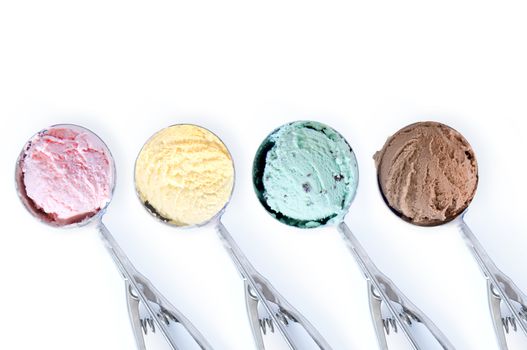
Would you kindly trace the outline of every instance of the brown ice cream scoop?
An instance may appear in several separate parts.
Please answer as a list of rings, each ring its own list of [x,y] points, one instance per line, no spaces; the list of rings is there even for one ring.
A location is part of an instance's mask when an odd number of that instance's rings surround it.
[[[446,125],[435,122],[419,122],[405,127],[389,138],[382,149],[374,155],[377,168],[379,186],[386,202],[395,213],[410,223],[423,226],[439,225],[453,220],[457,217],[456,223],[469,249],[485,275],[489,308],[500,349],[508,349],[507,334],[522,330],[527,336],[527,321],[525,310],[527,310],[527,295],[506,275],[497,267],[463,219],[463,214],[473,198],[478,184],[478,169],[473,149],[460,133]],[[518,339],[513,334],[512,339]]]
[[[410,223],[423,226],[431,226],[443,224],[454,219],[466,209],[474,197],[478,182],[478,174],[477,163],[473,149],[467,141],[459,132],[448,126],[440,123],[427,121],[415,123],[407,126],[397,132],[387,140],[382,150],[375,153],[374,158],[377,168],[379,185],[385,201],[394,212]]]

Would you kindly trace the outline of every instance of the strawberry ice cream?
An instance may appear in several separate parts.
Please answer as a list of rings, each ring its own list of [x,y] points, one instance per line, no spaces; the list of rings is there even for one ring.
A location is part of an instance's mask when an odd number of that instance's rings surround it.
[[[113,161],[105,144],[94,134],[88,130],[74,125],[57,125],[44,130],[35,135],[26,145],[20,157],[17,171],[19,190],[27,207],[46,222],[58,225],[65,225],[82,221],[94,215],[107,205],[110,200],[114,181],[114,174]]]

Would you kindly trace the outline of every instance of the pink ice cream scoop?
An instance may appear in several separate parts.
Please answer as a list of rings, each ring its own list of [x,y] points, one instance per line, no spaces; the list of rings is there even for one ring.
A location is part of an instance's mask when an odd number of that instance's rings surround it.
[[[92,132],[79,126],[62,124],[50,127],[41,131],[28,141],[20,155],[17,167],[17,184],[22,200],[28,209],[47,223],[60,226],[78,223],[88,219],[95,215],[108,204],[111,198],[115,178],[113,160],[108,149],[102,140]]]
[[[102,217],[111,198],[115,182],[115,169],[113,159],[110,152],[102,140],[89,130],[75,125],[63,124],[53,126],[39,132],[28,141],[19,156],[16,166],[15,178],[19,197],[31,214],[48,224],[59,227],[84,225],[90,222],[98,231],[105,247],[112,257],[125,281],[128,311],[138,349],[145,349],[145,335],[157,332],[161,333],[172,349],[182,348],[179,343],[189,345],[190,337],[182,337],[181,328],[173,324],[182,326],[200,349],[211,350],[212,348],[195,326],[158,291],[152,283],[135,268],[102,221]],[[143,327],[142,321],[146,319],[150,320],[147,327]],[[179,332],[176,336],[175,329]]]

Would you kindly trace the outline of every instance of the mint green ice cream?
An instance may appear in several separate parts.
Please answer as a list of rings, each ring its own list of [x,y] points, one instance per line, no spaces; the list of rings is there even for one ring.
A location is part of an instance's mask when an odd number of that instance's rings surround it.
[[[256,154],[253,166],[253,181],[258,198],[267,211],[277,219],[286,224],[303,228],[309,228],[341,222],[354,197],[358,182],[358,168],[355,156],[350,146],[342,136],[329,126],[313,121],[297,121],[282,126],[274,131],[263,141]]]

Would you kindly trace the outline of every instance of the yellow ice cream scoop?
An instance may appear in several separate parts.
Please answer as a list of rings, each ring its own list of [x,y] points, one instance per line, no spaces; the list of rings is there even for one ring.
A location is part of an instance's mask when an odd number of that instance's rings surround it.
[[[233,189],[234,179],[234,170],[232,158],[227,148],[219,138],[207,129],[195,125],[183,124],[168,127],[156,133],[146,142],[138,156],[135,167],[135,185],[139,198],[150,212],[165,222],[178,226],[192,226],[207,223],[223,209],[229,200]]]
[[[135,182],[138,195],[145,207],[156,217],[175,226],[200,226],[208,223],[215,228],[224,246],[244,280],[245,302],[257,349],[266,350],[264,338],[276,329],[290,349],[301,348],[299,344],[305,345],[306,339],[299,341],[298,337],[307,334],[320,349],[330,350],[331,348],[318,332],[252,265],[236,243],[221,221],[221,217],[230,198],[234,184],[234,168],[232,159],[226,147],[216,135],[206,129],[193,125],[184,124],[171,126],[160,131],[150,138],[143,147],[136,161],[135,174]],[[297,324],[303,327],[306,332],[298,332]]]

